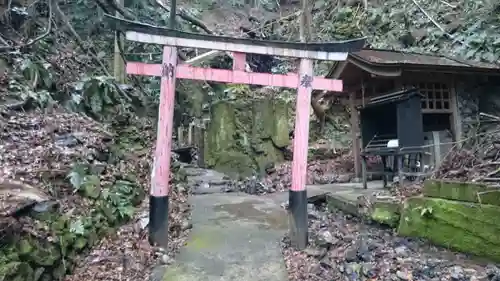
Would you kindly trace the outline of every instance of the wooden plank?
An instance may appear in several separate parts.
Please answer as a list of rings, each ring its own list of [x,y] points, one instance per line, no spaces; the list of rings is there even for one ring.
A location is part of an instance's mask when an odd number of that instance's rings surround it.
[[[355,176],[359,178],[362,177],[361,168],[361,160],[360,156],[361,150],[360,145],[360,141],[358,136],[360,131],[359,125],[359,121],[358,110],[356,109],[355,96],[355,92],[351,92],[349,95],[349,104],[351,115],[350,121],[351,123],[351,136],[353,143],[353,148],[354,166]]]
[[[218,69],[202,68],[183,64],[177,66],[176,78],[185,79],[220,82],[222,83],[245,84],[293,88],[297,88],[299,81],[297,74],[290,74],[286,75],[262,73],[251,73],[243,71]],[[127,73],[137,75],[160,76],[162,71],[162,65],[158,64],[151,64],[132,62],[127,62]],[[341,92],[343,88],[342,80],[327,79],[319,77],[313,77],[311,84],[313,89]]]
[[[156,150],[155,148],[153,169],[151,182],[152,184],[150,192],[153,197],[161,197],[168,196],[169,192],[170,165],[171,157],[172,136],[173,126],[173,119],[175,99],[175,83],[176,75],[177,53],[177,49],[174,47],[165,46],[163,50],[163,60],[164,70],[159,72],[159,77],[161,74],[160,99],[157,130]]]
[[[309,124],[310,106],[312,89],[313,65],[311,60],[307,59],[302,59],[300,65],[300,80],[298,84],[298,90],[296,106],[295,131],[294,130],[293,149],[292,176],[292,182],[290,190],[295,191],[302,191],[306,190],[307,159],[308,153]]]
[[[264,46],[257,46],[249,44],[233,43],[223,43],[216,41],[211,41],[196,39],[181,38],[135,32],[136,31],[126,31],[126,39],[128,40],[145,43],[184,47],[208,49],[235,52],[259,54],[286,57],[290,57],[314,59],[319,60],[342,61],[346,60],[348,53],[346,52],[331,52],[283,48]]]
[[[267,49],[285,49],[295,51],[304,51],[334,53],[343,53],[356,52],[361,50],[365,44],[367,38],[362,38],[335,42],[315,43],[295,42],[291,42],[242,38],[185,32],[157,26],[147,24],[118,18],[110,15],[105,14],[112,28],[129,34],[126,38],[138,36],[135,34],[152,35],[157,37],[150,37],[144,36],[143,39],[152,38],[162,41],[165,40],[159,38],[173,38],[194,40],[197,42],[212,42],[219,47],[213,50],[239,51],[237,50],[224,49],[223,45],[244,45],[254,47],[263,47]],[[143,42],[146,43],[154,43],[168,45],[164,43],[153,41],[155,42]],[[195,45],[194,48],[203,48],[202,45]],[[186,45],[173,45],[171,46],[190,47]],[[254,53],[252,50],[246,53]]]

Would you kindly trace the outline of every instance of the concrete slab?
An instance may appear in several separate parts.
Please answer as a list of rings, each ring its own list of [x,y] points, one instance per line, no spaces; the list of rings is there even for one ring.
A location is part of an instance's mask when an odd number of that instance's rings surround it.
[[[320,186],[312,186],[311,189],[319,189],[327,192],[327,201],[330,208],[334,208],[339,209],[347,213],[354,215],[358,215],[358,198],[361,196],[368,196],[372,194],[377,191],[384,191],[383,184],[380,180],[380,182],[369,182],[367,189],[363,189],[362,184],[336,184]]]
[[[190,202],[193,206],[192,215],[193,228],[187,243],[176,257],[175,264],[169,266],[159,275],[154,279],[165,281],[228,281],[232,280],[247,281],[284,281],[288,279],[280,247],[280,241],[288,228],[288,218],[285,210],[280,207],[276,202],[268,198],[236,193],[195,195],[190,197]]]
[[[349,189],[363,189],[363,187],[362,183],[332,183],[334,184],[314,185],[309,185],[307,186],[308,190],[310,189],[314,189],[329,190],[333,192],[338,190]],[[383,189],[383,182],[381,181],[369,181],[367,184],[367,189]]]

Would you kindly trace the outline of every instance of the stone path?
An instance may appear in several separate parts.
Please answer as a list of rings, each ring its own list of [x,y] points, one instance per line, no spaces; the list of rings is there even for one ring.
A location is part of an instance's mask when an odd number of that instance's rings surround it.
[[[222,174],[213,171],[190,167],[185,168],[194,193],[189,199],[192,206],[192,220],[193,228],[186,244],[175,259],[175,263],[155,270],[152,280],[163,281],[228,281],[232,280],[247,281],[283,281],[288,280],[280,245],[281,240],[288,228],[288,219],[286,211],[281,206],[288,198],[288,193],[277,193],[264,196],[257,196],[236,192],[226,193],[231,181]],[[338,186],[334,184],[324,186],[312,186],[309,190],[309,196],[318,196],[336,190],[353,196],[352,185]]]

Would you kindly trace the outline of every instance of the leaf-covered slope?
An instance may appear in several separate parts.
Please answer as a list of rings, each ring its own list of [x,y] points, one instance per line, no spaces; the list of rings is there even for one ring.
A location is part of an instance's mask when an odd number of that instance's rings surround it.
[[[470,0],[449,1],[439,0],[388,0],[379,5],[373,3],[369,3],[368,9],[347,7],[338,8],[329,1],[317,1],[313,11],[315,35],[322,40],[342,39],[360,36],[367,36],[370,47],[428,53],[433,52],[463,58],[491,62],[496,62],[500,54],[500,34],[498,33],[500,4],[489,0],[476,1]]]

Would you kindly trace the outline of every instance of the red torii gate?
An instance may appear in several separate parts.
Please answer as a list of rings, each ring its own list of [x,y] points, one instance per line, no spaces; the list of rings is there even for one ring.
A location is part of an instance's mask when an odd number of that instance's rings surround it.
[[[290,232],[294,246],[300,249],[306,248],[308,237],[306,179],[310,105],[312,89],[341,92],[343,88],[342,81],[313,76],[313,60],[345,61],[347,53],[358,51],[364,46],[365,38],[333,43],[295,43],[237,38],[189,33],[121,19],[107,15],[114,29],[124,32],[127,40],[164,45],[162,64],[150,64],[135,62],[127,62],[126,70],[128,74],[155,76],[161,77],[161,87],[156,147],[152,177],[150,196],[150,211],[149,232],[150,242],[166,246],[168,239],[168,215],[169,173],[175,97],[175,84],[176,78],[239,84],[247,84],[293,88],[298,88],[293,148],[292,185],[289,191]],[[233,52],[233,70],[203,68],[177,63],[177,47],[188,47]],[[245,71],[246,53],[301,58],[299,73],[283,75],[264,73],[251,73]]]

